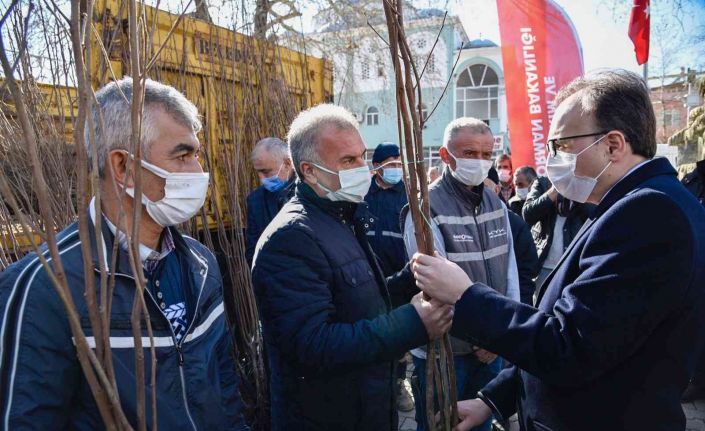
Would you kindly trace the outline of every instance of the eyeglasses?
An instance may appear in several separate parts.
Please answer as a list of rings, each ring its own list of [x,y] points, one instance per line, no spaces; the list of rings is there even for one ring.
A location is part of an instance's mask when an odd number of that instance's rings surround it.
[[[602,132],[571,136],[565,137],[548,139],[546,143],[547,150],[550,155],[555,157],[557,154],[557,152],[560,148],[560,141],[568,140],[592,136],[605,135],[609,133],[609,131],[602,131]]]

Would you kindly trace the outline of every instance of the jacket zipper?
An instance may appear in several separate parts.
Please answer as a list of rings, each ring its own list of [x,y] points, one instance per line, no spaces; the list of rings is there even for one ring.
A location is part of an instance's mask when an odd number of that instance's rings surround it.
[[[205,283],[206,277],[204,273],[198,296],[193,318],[188,328],[181,341],[177,342],[173,328],[168,320],[161,311],[161,309],[149,290],[144,288],[151,300],[160,311],[160,313],[167,322],[171,332],[175,348],[179,357],[179,371],[181,383],[183,400],[186,414],[194,430],[197,431],[197,427],[191,415],[187,398],[185,378],[183,370],[184,362],[184,357],[182,349],[182,344],[191,329],[196,318],[196,315]],[[117,275],[125,277],[135,281],[135,278],[129,275],[121,273],[114,273]]]

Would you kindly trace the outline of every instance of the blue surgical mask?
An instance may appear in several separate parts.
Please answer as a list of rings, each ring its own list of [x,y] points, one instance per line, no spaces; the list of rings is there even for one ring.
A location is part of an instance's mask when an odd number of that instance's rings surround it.
[[[270,192],[276,192],[282,190],[286,186],[287,182],[278,177],[278,175],[274,175],[274,176],[262,179],[261,183],[264,188]]]
[[[278,177],[284,165],[282,162],[276,174],[270,177],[264,178],[260,181],[263,187],[270,192],[275,192],[279,191],[285,187],[288,182]]]
[[[402,179],[403,173],[402,168],[383,168],[382,176],[382,180],[386,183],[392,185],[399,183]]]

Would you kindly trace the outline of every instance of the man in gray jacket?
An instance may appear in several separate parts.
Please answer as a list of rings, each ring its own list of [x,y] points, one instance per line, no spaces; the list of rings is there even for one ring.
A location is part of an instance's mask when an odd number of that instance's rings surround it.
[[[443,146],[438,153],[446,166],[441,178],[430,186],[431,224],[434,236],[434,248],[438,253],[461,266],[468,275],[483,280],[497,291],[514,299],[519,300],[519,288],[517,267],[514,255],[507,208],[495,192],[484,184],[492,164],[493,136],[489,127],[483,121],[472,118],[460,118],[453,121],[446,127]],[[452,338],[458,397],[472,396],[499,373],[503,362],[495,354],[475,347],[458,339]],[[426,355],[423,349],[415,349],[412,353],[418,385],[414,385],[418,431],[426,428],[425,408],[422,403],[425,398],[425,377]],[[404,230],[405,241],[410,257],[417,251],[413,223],[407,214]],[[476,430],[489,430],[491,425],[489,420]]]

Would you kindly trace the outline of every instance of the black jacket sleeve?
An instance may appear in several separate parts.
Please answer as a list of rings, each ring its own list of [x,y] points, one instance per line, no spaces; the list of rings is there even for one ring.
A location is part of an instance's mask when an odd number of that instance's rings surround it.
[[[247,213],[246,244],[246,250],[245,254],[248,265],[251,267],[257,242],[264,228],[261,225],[261,221],[258,220],[256,209],[256,192],[252,192],[246,199]]]
[[[580,274],[561,291],[561,295],[549,310],[542,310],[510,300],[479,282],[468,289],[456,305],[452,334],[494,352],[536,377],[556,386],[577,388],[607,373],[640,348],[654,330],[677,309],[686,294],[695,266],[694,234],[681,209],[669,198],[660,193],[645,192],[637,199],[636,194],[615,205],[592,226],[579,257]],[[644,235],[645,224],[652,225],[653,220],[670,220],[674,229],[649,229],[649,235]],[[644,215],[648,208],[649,216],[646,221]]]
[[[300,227],[282,228],[274,234],[259,252],[257,261],[253,269],[253,282],[265,330],[265,336],[300,369],[317,372],[341,369],[351,366],[395,359],[411,348],[427,343],[427,332],[414,306],[408,304],[370,320],[361,320],[351,323],[335,322],[336,311],[330,284],[331,270],[326,257],[310,234]]]
[[[524,219],[529,226],[531,226],[549,216],[555,212],[555,204],[545,192],[550,189],[551,185],[547,178],[542,177],[534,181],[522,210],[522,214]]]
[[[514,251],[516,259],[519,278],[520,298],[522,303],[533,305],[533,295],[536,289],[536,286],[533,280],[537,275],[539,270],[539,264],[538,257],[535,245],[527,224],[520,217],[510,211],[508,215],[512,232],[514,247]]]

